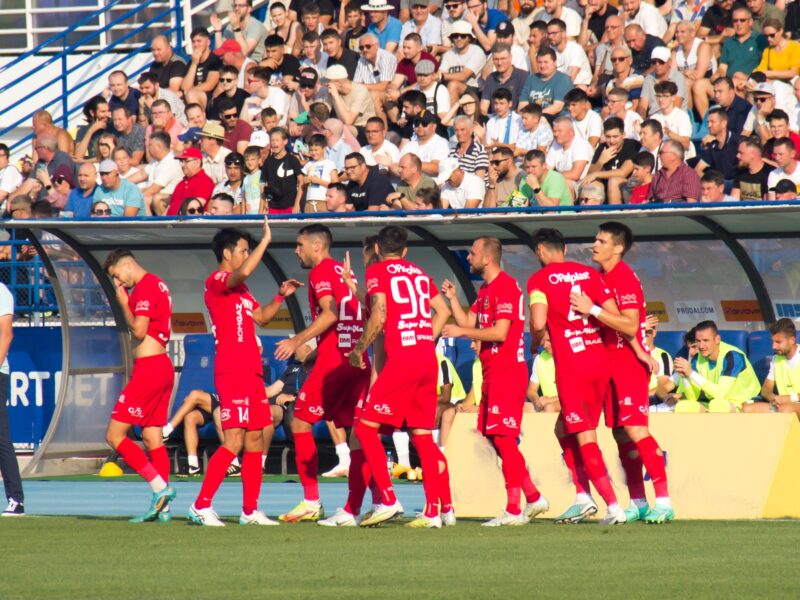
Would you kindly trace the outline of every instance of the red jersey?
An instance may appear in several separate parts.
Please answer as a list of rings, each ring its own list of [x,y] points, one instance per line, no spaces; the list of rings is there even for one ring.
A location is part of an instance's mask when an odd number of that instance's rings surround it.
[[[403,259],[381,261],[368,267],[366,271],[366,285],[368,297],[381,292],[386,296],[387,315],[384,330],[384,348],[387,360],[397,355],[409,358],[408,368],[413,368],[415,358],[435,360],[435,346],[431,318],[430,298],[438,296],[439,292],[434,282],[421,268]]]
[[[208,277],[205,283],[204,299],[211,319],[216,349],[214,371],[220,373],[243,371],[259,374],[263,373],[260,348],[257,341],[254,322],[252,317],[253,311],[260,306],[245,284],[241,283],[229,290],[226,283],[231,273],[217,270]]]
[[[158,277],[148,272],[135,286],[132,292],[129,292],[128,306],[134,316],[144,315],[150,319],[147,330],[147,334],[158,342],[165,348],[168,344],[171,332],[171,324],[172,302],[169,290],[165,283]]]
[[[620,311],[627,309],[635,309],[639,311],[639,326],[637,337],[642,348],[646,350],[645,331],[645,320],[646,316],[644,296],[641,282],[627,263],[621,261],[609,272],[601,275],[605,284],[614,295],[617,304]],[[631,349],[624,335],[608,326],[601,325],[602,335],[606,348],[613,351],[626,349]]]
[[[531,276],[528,281],[527,288],[531,304],[542,303],[547,305],[547,328],[549,332],[553,349],[553,354],[557,367],[571,369],[604,351],[600,331],[599,322],[591,316],[585,318],[570,309],[570,293],[573,291],[586,294],[597,306],[614,297],[595,270],[574,262],[566,261],[547,265]]]
[[[315,321],[322,311],[318,301],[327,296],[333,296],[339,320],[331,327],[318,336],[318,360],[331,357],[335,363],[343,361],[345,354],[350,352],[363,333],[364,327],[361,304],[342,279],[343,265],[331,258],[326,258],[310,271],[308,295],[312,317]]]
[[[484,371],[490,368],[509,368],[514,365],[525,362],[523,334],[525,317],[522,292],[516,280],[505,272],[501,272],[491,283],[484,283],[479,290],[477,298],[471,309],[477,316],[478,327],[482,329],[492,328],[500,318],[512,321],[505,342],[481,342],[480,358]]]

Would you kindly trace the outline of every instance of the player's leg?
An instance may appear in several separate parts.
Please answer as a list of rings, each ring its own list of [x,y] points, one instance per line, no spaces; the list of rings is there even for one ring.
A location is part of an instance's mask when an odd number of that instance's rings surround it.
[[[394,493],[390,475],[386,466],[385,454],[379,431],[380,424],[374,421],[367,420],[363,417],[355,424],[354,433],[364,453],[364,456],[375,483],[380,491],[382,507],[392,507],[399,504]]]
[[[151,463],[165,482],[169,482],[170,469],[169,458],[166,446],[164,444],[162,436],[162,428],[157,426],[149,426],[142,429],[142,438],[144,445],[147,450],[148,456]]]
[[[629,437],[635,444],[645,468],[652,482],[656,498],[656,504],[642,518],[646,523],[661,523],[670,521],[674,519],[674,512],[669,494],[665,460],[663,452],[646,425],[626,426],[625,431]]]
[[[575,501],[565,512],[555,519],[555,523],[559,524],[566,523],[576,523],[590,516],[594,515],[597,511],[597,506],[591,495],[590,483],[583,464],[578,444],[574,435],[570,435],[565,431],[561,417],[556,422],[554,433],[562,449],[562,459],[569,472],[576,491]]]
[[[525,462],[517,446],[516,441],[509,436],[493,435],[488,437],[502,462],[502,470],[507,496],[507,501],[504,514],[485,523],[488,526],[511,525],[522,525],[528,521],[522,516],[521,495],[522,480],[525,469]]]
[[[164,438],[169,437],[174,430],[183,422],[187,415],[193,411],[199,408],[204,410],[210,414],[212,412],[211,405],[211,395],[201,390],[192,390],[184,399],[182,404],[175,413],[163,429],[163,434]]]
[[[199,457],[198,459],[199,438],[198,429],[202,427],[205,423],[205,416],[198,410],[194,409],[183,417],[184,431],[184,443],[187,454],[187,459],[189,470],[189,475],[198,475],[200,472]]]
[[[618,448],[618,453],[625,477],[630,499],[630,505],[626,511],[627,521],[632,522],[642,519],[649,508],[647,501],[644,484],[643,465],[637,445],[626,433],[627,428],[613,427],[612,432]]]
[[[127,436],[132,424],[119,421],[112,418],[109,422],[106,433],[106,441],[111,448],[117,451],[126,463],[148,482],[153,492],[160,492],[166,488],[167,484],[150,461],[144,451]]]
[[[345,428],[339,427],[331,420],[327,420],[326,424],[338,458],[338,463],[330,470],[322,474],[322,477],[330,478],[331,477],[342,477],[348,474],[351,460],[350,449],[347,440],[347,432]]]
[[[800,419],[800,402],[791,402],[781,405],[778,409],[778,413],[786,413],[793,414],[797,415],[798,419]]]
[[[366,490],[372,480],[371,474],[362,449],[353,429],[349,435],[350,462],[348,473],[348,496],[344,507],[340,508],[328,518],[318,521],[319,525],[328,527],[345,526],[353,527],[357,525]]]
[[[208,466],[198,495],[190,509],[188,517],[194,524],[209,526],[225,526],[211,507],[213,498],[227,474],[228,468],[233,460],[242,450],[244,443],[245,429],[241,427],[230,427],[223,430],[223,442],[208,462]],[[224,428],[228,423],[223,423]]]
[[[257,423],[255,429],[246,431],[244,438],[244,449],[242,461],[242,477],[243,497],[242,512],[239,523],[243,525],[278,525],[278,522],[268,518],[264,513],[258,510],[258,501],[262,485],[263,477],[262,459],[264,447],[264,433],[265,427],[260,427],[261,423]],[[268,428],[272,428],[271,422]],[[265,413],[268,408],[264,407]]]
[[[441,412],[440,421],[440,448],[443,452],[446,447],[450,432],[453,425],[456,413],[456,405],[450,405]]]
[[[746,403],[742,405],[742,413],[770,413],[776,410],[773,405],[767,402],[753,402],[751,403]]]

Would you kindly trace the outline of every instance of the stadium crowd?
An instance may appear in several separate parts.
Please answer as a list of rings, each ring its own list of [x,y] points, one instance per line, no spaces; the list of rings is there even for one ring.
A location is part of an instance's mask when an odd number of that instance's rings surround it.
[[[0,143],[0,199],[8,215],[20,211],[77,217],[324,212],[494,207],[779,200],[797,199],[800,182],[800,80],[800,1],[668,0],[664,1],[552,0],[354,0],[338,6],[328,0],[271,0],[263,22],[255,17],[251,0],[221,0],[208,25],[191,31],[191,55],[181,58],[162,34],[151,40],[152,64],[139,75],[110,72],[106,92],[85,102],[85,123],[72,132],[60,128],[46,110],[33,115],[33,151],[16,165],[9,164],[9,147]]]

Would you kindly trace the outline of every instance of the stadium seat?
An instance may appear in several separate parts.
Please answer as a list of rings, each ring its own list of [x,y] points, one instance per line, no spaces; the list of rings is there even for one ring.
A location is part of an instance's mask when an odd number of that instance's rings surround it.
[[[683,336],[685,335],[685,331],[661,331],[659,330],[656,337],[655,345],[660,348],[667,351],[673,358],[677,352],[683,347]]]
[[[749,333],[747,340],[747,351],[748,357],[761,383],[765,380],[767,374],[769,369],[769,364],[773,354],[771,338],[769,331],[757,331]]]
[[[748,353],[747,342],[748,332],[741,330],[720,330],[720,336],[723,342],[734,346]]]

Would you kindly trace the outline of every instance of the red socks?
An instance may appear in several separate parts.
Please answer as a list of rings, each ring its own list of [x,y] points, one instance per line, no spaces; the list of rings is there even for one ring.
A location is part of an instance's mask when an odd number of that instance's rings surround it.
[[[381,493],[381,503],[385,505],[392,505],[397,501],[394,493],[390,476],[386,464],[386,455],[380,439],[378,429],[369,426],[360,421],[354,426],[354,432],[362,448],[372,476]]]
[[[525,496],[527,502],[532,503],[537,501],[542,497],[540,492],[533,482],[527,467],[527,465],[525,465],[522,482],[522,491]]]
[[[433,440],[432,434],[414,434],[411,439],[419,456],[423,472],[423,485],[426,501],[424,513],[425,517],[436,517],[439,513],[443,475],[440,472],[440,464],[447,462]],[[449,481],[445,480],[447,489],[444,496],[449,497]]]
[[[663,454],[653,436],[648,436],[639,441],[636,445],[638,449],[641,459],[652,481],[656,498],[665,498],[669,496],[666,472]]]
[[[523,478],[526,471],[524,458],[521,453],[514,438],[507,436],[492,436],[491,440],[502,460],[502,468],[507,494],[507,501],[506,512],[513,515],[518,515],[522,513],[521,502],[521,490]]]
[[[145,481],[150,482],[160,475],[158,471],[148,460],[147,456],[141,448],[129,438],[125,437],[118,445],[116,449],[128,465],[138,473]],[[166,449],[162,447],[166,451]]]
[[[437,459],[438,464],[439,490],[439,498],[442,512],[448,512],[452,510],[452,498],[449,480],[449,471],[447,459],[439,447],[435,444],[435,449],[438,454]]]
[[[348,495],[344,510],[353,516],[357,516],[360,512],[368,484],[371,479],[371,473],[367,464],[363,449],[357,449],[350,452],[350,466],[348,474]]]
[[[586,472],[589,478],[607,505],[613,504],[617,502],[616,496],[609,478],[602,455],[597,443],[593,442],[580,446],[580,452]]]
[[[157,448],[148,451],[148,455],[151,463],[164,481],[168,484],[170,472],[170,467],[169,458],[166,446],[162,445]]]
[[[243,491],[243,513],[247,515],[251,514],[257,510],[262,482],[262,478],[261,451],[244,451],[241,468],[241,475]]]
[[[563,452],[563,459],[570,473],[577,493],[590,494],[589,480],[584,467],[577,441],[574,436],[567,436],[559,439],[558,440]]]
[[[618,443],[619,456],[626,477],[626,481],[629,493],[631,499],[642,499],[646,498],[643,476],[643,464],[636,443],[630,441],[623,443]]]
[[[213,497],[224,479],[228,468],[233,460],[236,456],[224,446],[220,446],[209,461],[207,470],[199,493],[194,504],[195,508],[200,509],[210,508]]]
[[[320,497],[319,495],[318,476],[318,458],[316,444],[312,434],[314,433],[310,432],[297,432],[293,434],[294,438],[297,468],[301,484],[304,491],[304,499],[311,501],[318,501]]]

